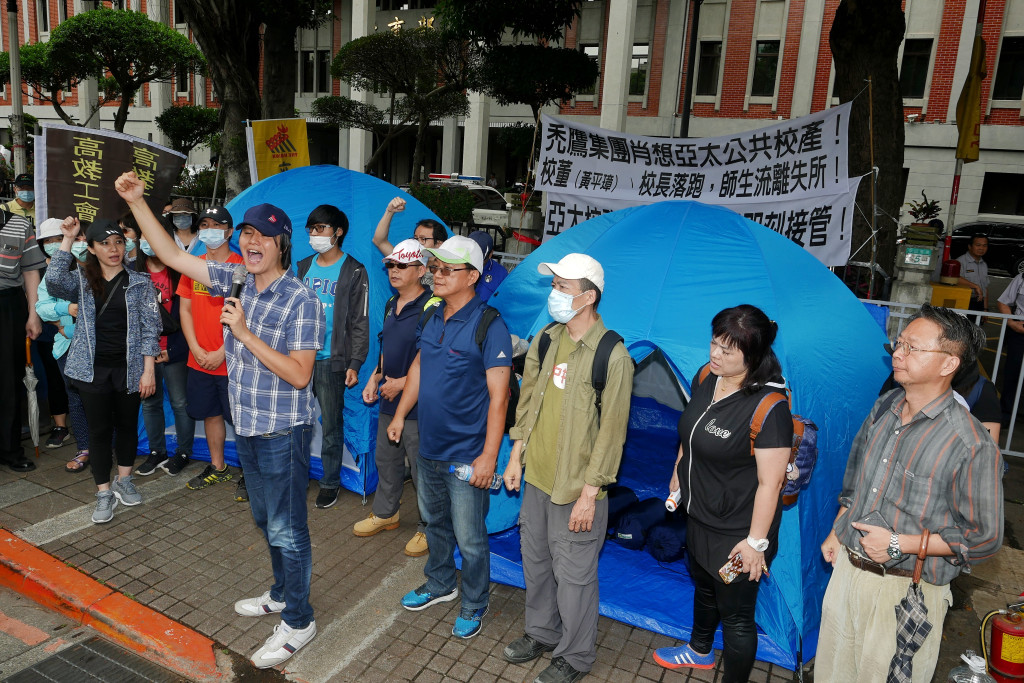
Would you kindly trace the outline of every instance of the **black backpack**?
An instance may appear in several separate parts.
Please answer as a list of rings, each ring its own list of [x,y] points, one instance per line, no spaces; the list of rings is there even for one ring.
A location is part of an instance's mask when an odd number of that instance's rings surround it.
[[[595,406],[600,420],[602,393],[606,383],[609,360],[612,350],[616,344],[624,341],[622,336],[612,330],[607,330],[602,337],[596,350],[592,367],[591,382],[595,392]],[[545,326],[539,334],[540,338],[538,342],[539,360],[542,365],[550,345],[551,337],[545,333],[558,323],[553,322]]]

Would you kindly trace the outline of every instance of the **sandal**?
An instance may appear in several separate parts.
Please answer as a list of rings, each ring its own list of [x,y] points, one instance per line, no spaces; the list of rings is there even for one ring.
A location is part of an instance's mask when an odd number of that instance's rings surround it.
[[[88,451],[84,450],[78,452],[74,458],[66,464],[65,471],[71,473],[77,473],[83,471],[88,465],[89,459],[89,455]]]

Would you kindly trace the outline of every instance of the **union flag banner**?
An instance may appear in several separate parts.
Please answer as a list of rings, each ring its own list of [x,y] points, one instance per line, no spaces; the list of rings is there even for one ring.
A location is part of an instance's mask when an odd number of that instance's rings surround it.
[[[144,197],[151,208],[158,214],[168,201],[186,160],[185,155],[143,139],[110,130],[101,130],[61,124],[43,124],[42,135],[35,137],[36,219],[39,223],[49,217],[62,218],[73,216],[90,223],[98,218],[117,219],[128,210],[114,188],[114,181],[122,173],[133,169],[145,185]]]
[[[295,167],[310,165],[306,122],[305,119],[278,119],[268,120],[252,121],[247,133],[251,180],[254,184],[259,181]]]

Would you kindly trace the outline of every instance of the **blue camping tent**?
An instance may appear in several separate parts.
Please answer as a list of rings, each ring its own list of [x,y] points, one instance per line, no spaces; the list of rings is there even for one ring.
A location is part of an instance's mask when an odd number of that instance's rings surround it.
[[[822,598],[830,570],[822,560],[819,545],[827,535],[837,510],[836,499],[851,442],[888,372],[883,333],[861,304],[829,270],[786,238],[727,209],[692,202],[670,201],[608,213],[579,225],[541,246],[514,270],[491,300],[515,335],[532,336],[549,321],[545,304],[551,278],[537,274],[537,263],[556,261],[571,251],[588,253],[604,265],[607,286],[598,309],[608,326],[622,334],[634,359],[641,362],[657,350],[685,386],[708,357],[711,319],[721,309],[745,302],[759,306],[780,325],[775,348],[794,393],[794,411],[814,420],[820,428],[818,463],[809,486],[783,515],[779,553],[759,595],[756,617],[760,632],[758,658],[794,669],[815,652]],[[648,555],[606,543],[600,563],[601,614],[682,639],[689,639],[692,615],[692,588],[683,562],[661,566]],[[619,479],[641,497],[665,496],[678,445],[674,422],[679,415],[656,400],[634,396],[629,432]],[[492,537],[492,579],[513,585],[523,586],[517,531],[513,529]]]
[[[375,228],[389,201],[400,195],[407,201],[406,211],[394,215],[388,237],[393,244],[411,237],[417,221],[426,218],[440,220],[419,201],[393,185],[369,175],[334,166],[321,165],[293,169],[262,181],[241,193],[226,206],[238,225],[247,209],[261,203],[271,203],[285,211],[293,223],[293,266],[312,253],[304,227],[307,216],[317,205],[330,204],[341,208],[349,218],[350,228],[342,249],[366,266],[369,278],[370,347],[367,359],[359,374],[359,384],[346,392],[344,413],[346,458],[342,473],[342,486],[363,495],[375,490],[377,478],[373,457],[378,413],[377,405],[366,406],[361,399],[361,390],[376,364],[379,351],[378,334],[381,328],[383,305],[393,292],[388,282],[379,251],[371,242]],[[210,458],[199,423],[194,453],[200,459]],[[168,448],[174,448],[173,416],[165,399]],[[323,474],[319,456],[311,459],[311,477],[318,478]],[[226,444],[226,458],[231,465],[238,465],[232,441]],[[148,447],[140,420],[140,450]],[[313,443],[314,455],[319,454],[319,429]],[[237,230],[232,239],[232,248],[237,251]]]

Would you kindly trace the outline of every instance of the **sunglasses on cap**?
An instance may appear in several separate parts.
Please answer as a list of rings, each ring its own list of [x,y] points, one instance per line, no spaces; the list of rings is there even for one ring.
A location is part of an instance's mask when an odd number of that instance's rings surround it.
[[[386,261],[385,267],[389,270],[396,268],[400,270],[404,270],[409,267],[413,265],[422,265],[418,263],[403,263],[392,261]]]

